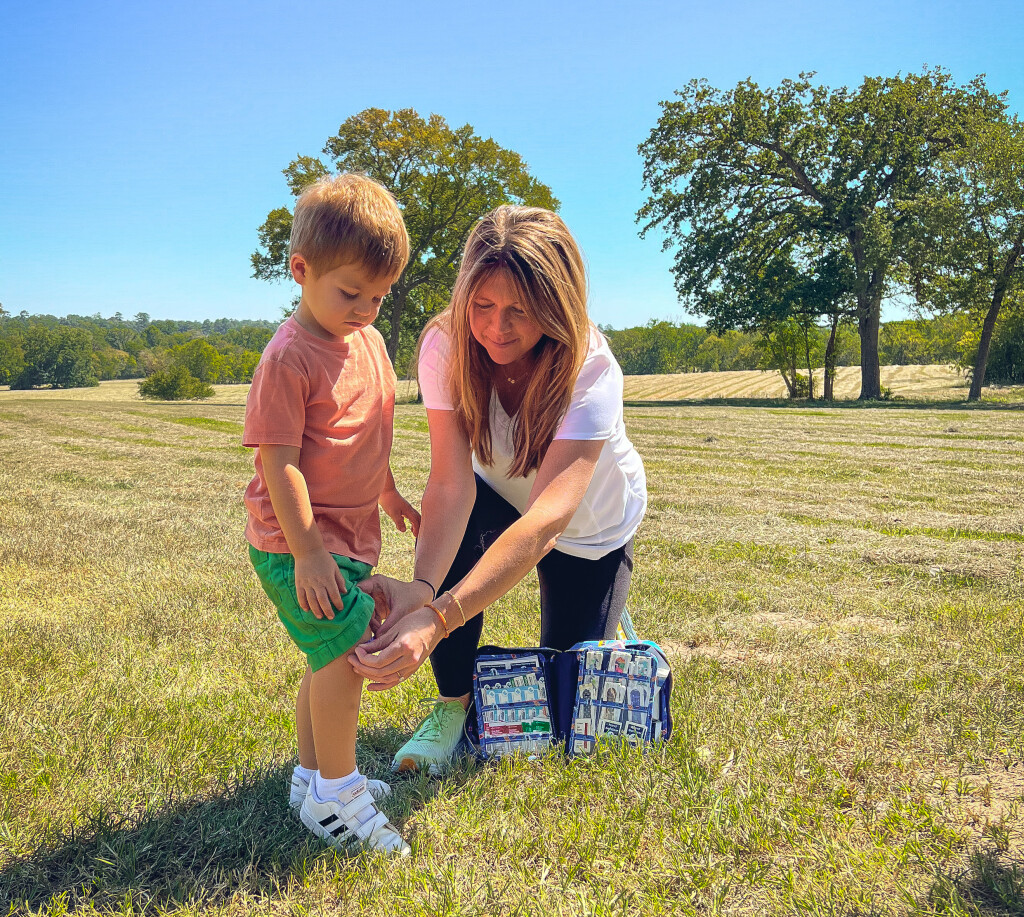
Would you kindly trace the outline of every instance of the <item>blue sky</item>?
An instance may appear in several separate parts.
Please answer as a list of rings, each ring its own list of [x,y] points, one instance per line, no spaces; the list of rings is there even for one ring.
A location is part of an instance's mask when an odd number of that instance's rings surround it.
[[[1024,21],[1018,0],[864,0],[858,3],[787,2],[586,2],[448,3],[252,2],[34,2],[6,5],[0,23],[0,301],[9,312],[102,314],[147,312],[155,318],[278,318],[293,288],[251,279],[249,257],[257,245],[256,229],[273,207],[292,204],[281,171],[298,154],[316,155],[345,118],[367,107],[435,112],[517,151],[563,203],[561,213],[582,244],[590,266],[592,318],[619,327],[683,316],[658,239],[639,240],[634,215],[644,198],[638,147],[658,119],[658,103],[696,76],[724,89],[749,76],[765,86],[813,69],[829,85],[857,85],[864,75],[889,75],[941,64],[961,83],[985,72],[990,90],[1007,90],[1014,112],[1024,100]]]

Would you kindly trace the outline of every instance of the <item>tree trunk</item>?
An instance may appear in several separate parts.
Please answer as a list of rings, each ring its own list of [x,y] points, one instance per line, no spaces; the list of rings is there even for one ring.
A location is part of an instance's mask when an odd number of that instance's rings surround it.
[[[393,365],[396,358],[400,340],[401,322],[405,310],[407,295],[407,291],[393,287],[391,295],[390,326],[389,338],[387,342],[387,351]]]
[[[983,387],[990,347],[994,329],[1005,293],[1005,284],[999,283],[995,289],[992,302],[985,317],[974,364],[971,384],[968,396],[968,401],[975,401],[979,400]]]
[[[809,325],[804,324],[805,355],[808,371],[808,401],[814,401],[814,390],[813,369],[811,365],[809,338]]]
[[[880,398],[881,392],[879,356],[880,296],[863,294],[858,296],[858,327],[861,345],[861,362],[862,384],[858,400],[871,400]]]
[[[839,319],[838,315],[833,315],[830,334],[826,347],[824,361],[824,386],[823,397],[826,402],[834,401],[834,381],[836,369],[835,362],[836,341]]]
[[[975,363],[968,397],[968,401],[977,401],[980,397],[983,385],[994,327],[1001,307],[1010,278],[1017,268],[1018,260],[1024,248],[1024,229],[1016,239],[993,292],[993,298],[984,322]]]

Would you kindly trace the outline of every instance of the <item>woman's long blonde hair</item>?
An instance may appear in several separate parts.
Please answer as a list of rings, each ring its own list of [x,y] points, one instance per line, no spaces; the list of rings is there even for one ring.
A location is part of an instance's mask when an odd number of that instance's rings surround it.
[[[539,208],[503,205],[481,218],[467,240],[450,304],[423,331],[436,326],[448,333],[451,343],[450,377],[448,381],[457,418],[481,464],[492,464],[492,447],[489,413],[493,385],[492,374],[493,362],[471,333],[469,315],[472,302],[480,287],[497,273],[506,277],[527,317],[539,326],[543,335],[534,349],[535,364],[527,380],[522,402],[513,424],[514,459],[509,474],[524,477],[538,468],[569,405],[573,389],[587,353],[591,325],[586,312],[587,282],[582,253],[563,221],[555,213]]]

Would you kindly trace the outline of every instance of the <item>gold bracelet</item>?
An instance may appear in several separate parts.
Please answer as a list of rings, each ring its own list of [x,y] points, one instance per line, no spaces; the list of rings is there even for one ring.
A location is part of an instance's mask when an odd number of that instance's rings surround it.
[[[465,624],[467,619],[463,607],[461,603],[450,590],[446,590],[442,595],[448,595],[459,611],[462,619],[460,626]]]
[[[445,633],[445,637],[449,637],[450,635],[446,619],[442,612],[437,607],[430,603],[425,603],[424,607],[430,608],[438,617],[441,623]]]

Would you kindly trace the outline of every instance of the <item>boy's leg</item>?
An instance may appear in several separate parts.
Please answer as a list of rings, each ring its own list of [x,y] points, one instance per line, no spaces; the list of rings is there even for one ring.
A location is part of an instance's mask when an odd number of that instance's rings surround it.
[[[289,805],[295,809],[300,809],[308,792],[310,782],[318,767],[310,709],[310,688],[312,677],[311,669],[307,666],[298,694],[296,706],[296,722],[299,751],[299,767],[293,769],[289,794]],[[374,779],[367,779],[367,789],[376,801],[390,794],[391,789],[388,783]]]
[[[538,565],[541,606],[541,645],[564,651],[579,641],[613,638],[627,600],[633,565],[633,539],[625,545],[596,560],[580,558],[553,549]]]
[[[319,768],[314,778],[314,783],[300,810],[301,821],[316,835],[331,844],[343,847],[354,841],[363,843],[370,848],[407,856],[411,850],[397,830],[376,806],[374,796],[366,778],[358,773],[355,756],[356,731],[363,680],[351,667],[346,652],[315,671],[310,678],[309,709]],[[371,635],[368,628],[364,640]]]
[[[299,763],[303,768],[314,771],[318,768],[310,709],[310,686],[312,673],[310,667],[307,665],[298,693],[296,704],[296,727]]]
[[[355,750],[358,716],[363,680],[352,668],[345,653],[311,674],[309,690],[309,711],[318,772],[326,779],[337,779],[352,773],[356,768]],[[363,639],[368,639],[370,633],[368,629]]]

